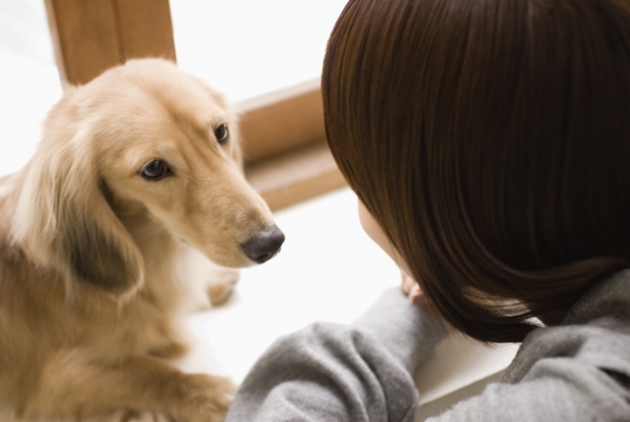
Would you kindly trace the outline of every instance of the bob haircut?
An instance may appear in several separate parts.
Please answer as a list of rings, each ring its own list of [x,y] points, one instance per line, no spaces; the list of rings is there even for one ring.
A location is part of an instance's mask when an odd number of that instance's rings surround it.
[[[327,136],[333,155],[351,187],[382,227],[420,285],[431,308],[459,330],[482,341],[519,342],[535,327],[532,316],[548,325],[559,324],[577,299],[601,279],[630,265],[630,2],[625,0],[350,0],[337,22],[329,41],[321,79]]]

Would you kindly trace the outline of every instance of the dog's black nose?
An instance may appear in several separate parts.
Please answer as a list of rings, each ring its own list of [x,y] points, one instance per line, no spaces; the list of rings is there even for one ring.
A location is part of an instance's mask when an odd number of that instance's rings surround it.
[[[274,225],[272,228],[265,232],[249,239],[240,245],[246,256],[256,263],[263,263],[274,257],[280,250],[280,248],[285,239],[285,235]]]

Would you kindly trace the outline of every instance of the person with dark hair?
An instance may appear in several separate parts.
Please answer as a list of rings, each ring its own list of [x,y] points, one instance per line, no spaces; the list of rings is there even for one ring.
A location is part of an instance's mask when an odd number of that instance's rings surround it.
[[[418,398],[412,376],[419,362],[433,349],[449,327],[485,342],[522,342],[519,352],[498,383],[490,384],[481,395],[464,400],[431,421],[630,421],[630,158],[630,0],[350,0],[339,18],[329,40],[321,81],[328,143],[341,170],[358,197],[363,227],[417,284],[423,303],[413,306],[400,291],[388,291],[353,325],[315,324],[277,341],[257,362],[238,392],[227,421],[413,421]]]

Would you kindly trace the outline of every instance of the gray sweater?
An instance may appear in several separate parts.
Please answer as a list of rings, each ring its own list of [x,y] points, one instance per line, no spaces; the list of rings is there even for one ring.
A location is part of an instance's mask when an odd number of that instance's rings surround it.
[[[418,398],[412,375],[419,364],[445,335],[443,329],[427,315],[422,307],[411,305],[404,294],[395,288],[387,291],[359,320],[350,325],[318,323],[276,341],[255,365],[241,386],[227,418],[228,422],[281,421],[413,421]],[[526,338],[512,363],[505,372],[501,382],[488,385],[481,395],[462,401],[440,416],[429,418],[430,422],[557,421],[630,421],[630,269],[604,281],[587,293],[573,308],[561,326],[537,329]]]

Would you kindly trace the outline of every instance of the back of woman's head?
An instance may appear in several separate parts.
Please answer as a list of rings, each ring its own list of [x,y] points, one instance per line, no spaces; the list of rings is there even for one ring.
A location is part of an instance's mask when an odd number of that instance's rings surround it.
[[[630,3],[626,0],[350,0],[331,35],[324,65],[322,84],[327,135],[334,155],[347,180],[397,248],[425,292],[431,306],[457,328],[484,341],[520,341],[533,327],[527,322],[533,315],[555,324],[587,289],[614,271],[630,266]]]

